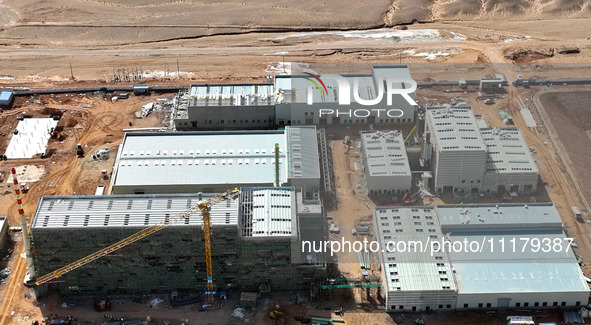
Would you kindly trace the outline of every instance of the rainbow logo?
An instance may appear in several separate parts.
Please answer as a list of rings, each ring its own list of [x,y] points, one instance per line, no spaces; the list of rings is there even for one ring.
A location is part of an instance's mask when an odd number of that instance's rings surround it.
[[[312,78],[305,77],[303,78],[313,83],[317,88],[320,91],[321,95],[327,95],[328,91],[327,92],[327,88],[324,83],[320,78],[320,77],[311,73],[305,72],[303,72],[311,77]],[[321,86],[314,80],[316,80],[321,84],[323,88],[319,87]]]

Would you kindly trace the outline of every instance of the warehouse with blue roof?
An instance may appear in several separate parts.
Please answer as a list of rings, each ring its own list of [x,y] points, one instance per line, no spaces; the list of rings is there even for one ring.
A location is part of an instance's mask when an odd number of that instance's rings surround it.
[[[389,240],[403,240],[410,235],[412,240],[424,242],[425,251],[406,253],[380,253],[384,275],[382,281],[386,291],[386,305],[390,311],[400,310],[467,309],[570,307],[586,305],[589,297],[589,287],[579,266],[569,238],[565,233],[561,219],[553,203],[534,203],[530,204],[481,204],[414,207],[379,207],[375,209],[379,240],[384,248]],[[463,243],[445,248],[432,242]],[[429,277],[440,281],[424,281]]]

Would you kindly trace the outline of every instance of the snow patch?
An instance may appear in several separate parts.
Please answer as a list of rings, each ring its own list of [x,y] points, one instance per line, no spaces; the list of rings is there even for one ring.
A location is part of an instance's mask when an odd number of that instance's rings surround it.
[[[439,31],[435,29],[425,29],[403,30],[383,28],[383,29],[352,31],[316,32],[304,32],[265,38],[261,38],[261,40],[284,40],[290,38],[307,38],[323,36],[336,36],[350,38],[393,39],[402,42],[427,41],[456,40],[466,40],[466,36],[458,33],[450,32],[450,34],[454,36],[452,38],[441,35]]]

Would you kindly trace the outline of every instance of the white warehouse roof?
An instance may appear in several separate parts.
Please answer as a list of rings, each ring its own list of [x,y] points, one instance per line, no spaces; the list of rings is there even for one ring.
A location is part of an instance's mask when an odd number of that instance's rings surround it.
[[[402,254],[382,253],[385,272],[389,291],[406,291],[435,289],[439,286],[437,272],[428,266],[436,262],[446,269],[450,267],[453,272],[448,274],[452,289],[457,288],[458,294],[532,293],[571,292],[587,293],[589,289],[564,232],[560,216],[552,203],[533,203],[531,204],[479,204],[424,207],[376,208],[375,213],[378,229],[378,238],[383,244],[389,240],[400,241],[415,240],[425,242],[427,238],[441,242],[441,236],[452,242],[475,242],[481,245],[478,250],[474,248],[448,251],[436,261],[430,259],[429,248],[426,254]],[[535,250],[536,239],[541,241],[547,239],[554,245],[560,240],[562,250],[553,245],[550,251]],[[392,274],[400,278],[396,283],[391,282]],[[414,266],[419,262],[425,263],[420,269]],[[516,238],[515,249],[511,241]],[[425,227],[425,221],[432,224]],[[525,244],[526,239],[532,243]]]
[[[32,224],[32,229],[80,228],[123,227],[142,228],[157,224],[162,223],[168,218],[173,219],[179,214],[196,205],[201,201],[197,194],[166,194],[162,195],[130,195],[88,196],[45,196],[41,199]],[[237,225],[238,207],[237,199],[232,201],[225,201],[212,206],[210,217],[212,226]],[[203,223],[201,213],[196,213],[184,221],[180,221],[170,226],[192,225],[201,227]],[[201,198],[205,200],[213,195],[203,194]]]
[[[286,132],[290,132],[288,127],[286,131],[250,131],[228,132],[185,132],[163,133],[128,133],[123,140],[115,166],[113,186],[174,185],[187,185],[228,184],[228,188],[233,184],[273,184],[275,179],[275,159],[274,152],[275,144],[279,143],[280,153],[280,182],[286,184],[288,177],[288,167],[286,156],[287,147]],[[317,165],[318,161],[312,161]]]
[[[369,174],[371,176],[394,176],[411,175],[411,172],[401,131],[395,130],[391,131],[361,131],[361,139]]]
[[[481,131],[484,142],[488,149],[487,172],[508,173],[531,172],[538,173],[538,170],[528,146],[521,132],[518,128],[482,128]]]
[[[471,107],[428,107],[426,113],[426,117],[436,138],[438,143],[437,147],[439,151],[474,151],[472,150],[482,151],[486,149],[475,117]]]

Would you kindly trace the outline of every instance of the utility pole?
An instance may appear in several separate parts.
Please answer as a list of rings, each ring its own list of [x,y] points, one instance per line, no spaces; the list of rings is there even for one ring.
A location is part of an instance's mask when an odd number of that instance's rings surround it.
[[[71,72],[71,79],[75,79],[74,74],[73,76],[73,71],[71,62],[69,62],[69,64]]]

